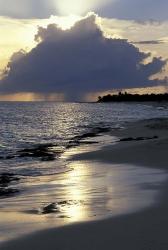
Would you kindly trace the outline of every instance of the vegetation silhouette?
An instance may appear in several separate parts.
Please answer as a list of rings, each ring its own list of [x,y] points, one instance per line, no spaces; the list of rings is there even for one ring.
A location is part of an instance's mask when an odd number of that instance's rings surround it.
[[[123,92],[118,92],[120,93],[112,95],[110,94],[106,95],[101,97],[100,95],[98,98],[98,102],[132,102],[155,102],[168,101],[168,93],[160,94],[130,94],[126,92],[122,93]]]

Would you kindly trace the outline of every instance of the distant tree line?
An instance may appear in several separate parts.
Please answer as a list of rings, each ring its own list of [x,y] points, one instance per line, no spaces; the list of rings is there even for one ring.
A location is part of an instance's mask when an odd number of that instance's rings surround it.
[[[168,101],[168,93],[160,94],[130,94],[126,92],[122,93],[123,92],[118,92],[120,93],[112,95],[110,94],[106,95],[101,97],[100,95],[98,98],[98,102],[155,102]]]

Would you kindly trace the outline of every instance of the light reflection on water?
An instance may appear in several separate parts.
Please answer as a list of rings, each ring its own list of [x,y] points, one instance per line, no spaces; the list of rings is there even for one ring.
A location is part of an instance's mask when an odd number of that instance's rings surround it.
[[[164,172],[159,170],[146,169],[129,166],[123,166],[111,165],[95,162],[66,162],[68,156],[85,151],[93,150],[93,144],[92,146],[78,147],[66,151],[61,158],[50,162],[43,162],[38,159],[12,158],[14,159],[0,161],[0,173],[8,171],[22,177],[15,187],[21,192],[14,197],[0,200],[0,239],[6,239],[39,229],[58,226],[81,221],[92,220],[129,212],[147,206],[151,204],[157,191],[154,184],[159,183],[165,178]],[[22,104],[18,103],[2,103],[0,107],[0,120],[1,124],[0,129],[1,138],[0,145],[0,155],[4,155],[33,145],[51,143],[51,144],[61,146],[75,136],[89,131],[94,128],[99,127],[121,128],[125,121],[133,121],[142,118],[150,118],[160,116],[166,117],[168,113],[167,107],[161,111],[151,105],[129,104],[68,104],[46,103],[26,103]],[[98,140],[99,144],[94,145],[94,149],[105,143],[115,142],[116,138],[108,135],[101,135],[101,137],[92,138],[92,140]],[[55,213],[43,214],[39,212],[46,206],[52,203],[56,203],[56,209]],[[141,188],[145,186],[149,188]]]
[[[65,182],[63,181],[67,188],[64,196],[66,200],[70,200],[69,199],[76,201],[78,203],[68,207],[67,208],[65,211],[65,213],[70,220],[75,221],[80,221],[86,219],[88,216],[88,211],[85,210],[83,206],[84,200],[85,202],[87,200],[87,196],[83,183],[86,183],[87,179],[87,168],[82,166],[83,165],[79,166],[81,167],[72,165],[73,171],[68,172],[66,173]]]
[[[76,161],[69,163],[69,167],[73,170],[58,176],[42,177],[38,179],[31,179],[28,191],[14,199],[2,200],[0,206],[1,210],[0,215],[0,240],[6,239],[26,233],[45,228],[55,227],[75,222],[88,221],[132,212],[146,207],[152,204],[154,201],[158,192],[158,187],[167,177],[164,172],[160,170],[129,166],[103,164],[99,162]],[[39,209],[53,202],[60,204],[59,206],[59,210],[54,213],[44,214],[40,214]],[[6,203],[8,200],[8,207],[6,207]]]

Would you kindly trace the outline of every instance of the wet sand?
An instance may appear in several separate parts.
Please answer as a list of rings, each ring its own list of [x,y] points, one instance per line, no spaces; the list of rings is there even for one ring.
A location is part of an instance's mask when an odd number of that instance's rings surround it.
[[[125,249],[132,250],[168,250],[168,239],[167,235],[168,225],[168,218],[167,214],[168,208],[168,202],[167,198],[168,192],[168,181],[159,187],[161,191],[157,201],[153,206],[136,213],[120,216],[113,218],[95,222],[76,224],[55,229],[46,230],[21,238],[17,240],[5,243],[0,249],[5,250],[14,250],[29,249],[34,250],[40,249],[44,250],[48,249],[69,250],[92,250],[107,249],[121,250]],[[87,160],[121,164],[122,163],[133,164],[139,166],[144,166],[152,168],[164,169],[167,173],[168,169],[167,149],[168,141],[168,120],[159,119],[153,120],[136,123],[129,125],[127,129],[112,133],[125,141],[124,141],[108,146],[97,151],[74,156],[72,160]]]
[[[79,155],[74,156],[73,160],[98,160],[103,162],[107,162],[121,164],[127,163],[136,165],[162,169],[168,170],[168,161],[167,157],[168,151],[167,152],[168,140],[168,123],[167,119],[152,119],[150,120],[142,121],[132,124],[128,125],[129,128],[113,132],[113,136],[114,135],[125,141],[122,141],[119,143],[107,146],[97,151]]]

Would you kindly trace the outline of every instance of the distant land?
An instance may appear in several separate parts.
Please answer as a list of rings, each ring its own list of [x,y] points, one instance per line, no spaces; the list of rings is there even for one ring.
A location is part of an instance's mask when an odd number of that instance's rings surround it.
[[[168,101],[168,93],[160,94],[130,94],[126,92],[122,93],[123,92],[118,92],[120,93],[112,95],[110,94],[106,95],[101,97],[100,95],[98,98],[98,102],[155,102]]]

